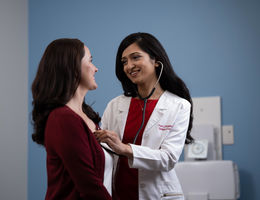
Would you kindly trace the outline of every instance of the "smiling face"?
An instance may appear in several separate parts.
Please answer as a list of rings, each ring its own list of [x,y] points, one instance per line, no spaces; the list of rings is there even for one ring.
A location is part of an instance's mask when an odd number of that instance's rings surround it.
[[[141,49],[140,48],[136,43],[134,43],[130,45],[123,51],[121,61],[123,65],[124,69],[124,71],[127,76],[133,83],[139,85],[137,86],[148,85],[154,85],[157,80],[155,69],[155,67],[159,66],[155,62],[155,60],[151,59],[149,55]]]
[[[92,62],[92,58],[91,54],[89,50],[85,45],[84,48],[85,52],[84,56],[81,61],[81,78],[80,85],[87,89],[88,90],[93,90],[97,88],[97,83],[96,83],[94,75],[98,70]]]

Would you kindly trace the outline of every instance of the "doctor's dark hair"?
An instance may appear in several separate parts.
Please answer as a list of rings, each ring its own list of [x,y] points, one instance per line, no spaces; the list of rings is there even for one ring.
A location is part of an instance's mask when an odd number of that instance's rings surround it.
[[[55,40],[48,45],[40,61],[37,73],[32,85],[32,95],[33,99],[32,103],[33,107],[32,114],[32,122],[34,130],[32,137],[33,141],[44,146],[44,133],[47,119],[51,111],[66,104],[74,95],[81,79],[81,61],[85,54],[84,47],[84,43],[77,39],[62,38]],[[98,113],[94,112],[92,108],[84,102],[83,103],[82,108],[85,114],[96,123],[99,123],[100,119]]]
[[[189,123],[185,143],[188,144],[194,141],[190,133],[192,128],[193,116],[193,105],[191,97],[188,89],[185,84],[177,75],[174,71],[167,54],[165,50],[159,41],[152,35],[148,33],[143,33],[139,32],[135,33],[129,35],[125,38],[123,40],[120,44],[117,52],[116,61],[116,75],[122,85],[124,92],[125,96],[137,97],[137,86],[133,83],[131,81],[126,75],[123,69],[124,68],[121,60],[123,52],[127,47],[134,43],[135,43],[145,52],[149,55],[151,59],[162,62],[164,66],[162,74],[159,82],[163,90],[167,90],[172,93],[189,101],[191,105],[191,109]],[[160,67],[156,67],[156,73],[158,78],[161,69]]]

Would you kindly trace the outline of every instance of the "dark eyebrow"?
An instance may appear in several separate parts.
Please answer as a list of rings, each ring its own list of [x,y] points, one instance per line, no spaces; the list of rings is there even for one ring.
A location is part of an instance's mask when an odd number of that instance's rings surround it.
[[[139,52],[134,52],[129,55],[131,56],[135,54],[142,54]],[[124,57],[122,57],[121,60],[126,58]]]

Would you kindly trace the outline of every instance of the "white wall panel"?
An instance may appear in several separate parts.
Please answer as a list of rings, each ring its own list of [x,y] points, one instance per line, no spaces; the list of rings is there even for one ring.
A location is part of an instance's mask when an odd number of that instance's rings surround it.
[[[28,132],[27,128],[28,124],[28,41],[28,4],[27,0],[0,0],[0,200],[23,200],[27,199],[27,144],[28,146],[27,138]]]

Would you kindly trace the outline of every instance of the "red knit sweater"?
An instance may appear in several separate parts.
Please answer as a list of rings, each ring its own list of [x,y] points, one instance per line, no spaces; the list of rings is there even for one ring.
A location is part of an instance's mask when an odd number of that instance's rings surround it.
[[[104,153],[94,136],[81,117],[74,112],[69,107],[66,106],[58,108],[51,112],[48,118],[45,130],[45,144],[47,155],[47,166],[48,186],[45,200],[70,200],[87,199],[104,200],[111,199],[111,197],[106,189],[103,185],[104,167]]]

